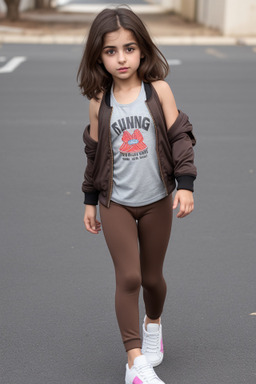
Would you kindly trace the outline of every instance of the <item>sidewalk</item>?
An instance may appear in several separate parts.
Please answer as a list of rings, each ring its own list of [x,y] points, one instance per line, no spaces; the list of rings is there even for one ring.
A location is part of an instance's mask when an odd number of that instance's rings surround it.
[[[74,13],[51,9],[52,10],[34,10],[21,13],[19,21],[12,23],[4,19],[4,15],[0,15],[0,43],[14,43],[59,44],[79,44],[83,43],[90,27],[90,25],[95,16],[95,13]],[[205,27],[196,23],[187,22],[179,16],[172,13],[162,13],[156,14],[144,13],[139,15],[146,25],[154,40],[157,44],[166,45],[186,45],[197,44],[210,45],[224,45],[243,44],[256,45],[256,38],[223,37],[218,30]]]

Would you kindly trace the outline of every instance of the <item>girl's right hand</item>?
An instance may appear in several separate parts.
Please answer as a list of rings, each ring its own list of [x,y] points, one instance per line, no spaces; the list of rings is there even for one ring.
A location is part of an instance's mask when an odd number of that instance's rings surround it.
[[[86,205],[85,210],[84,219],[84,223],[87,231],[88,231],[93,234],[98,234],[101,229],[101,224],[96,218],[97,211],[96,206],[92,205]]]

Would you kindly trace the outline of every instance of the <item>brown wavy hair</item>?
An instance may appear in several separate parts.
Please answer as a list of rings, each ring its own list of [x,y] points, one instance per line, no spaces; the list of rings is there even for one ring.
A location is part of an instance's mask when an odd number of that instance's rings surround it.
[[[112,76],[108,73],[100,59],[102,52],[105,34],[116,31],[121,27],[132,32],[137,41],[143,56],[138,71],[138,75],[141,81],[150,82],[158,80],[163,80],[167,75],[169,71],[169,65],[163,55],[153,42],[145,26],[139,17],[132,11],[128,8],[118,7],[114,9],[105,9],[97,15],[92,24],[89,33],[82,58],[77,75],[77,80],[81,89],[82,94],[90,99],[94,98],[98,101],[98,94],[107,90],[111,87],[113,81]]]

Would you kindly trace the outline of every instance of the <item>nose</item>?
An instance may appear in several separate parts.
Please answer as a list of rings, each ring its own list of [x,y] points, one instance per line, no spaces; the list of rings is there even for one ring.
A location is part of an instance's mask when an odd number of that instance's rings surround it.
[[[122,50],[121,52],[120,50],[118,58],[119,63],[124,63],[126,60],[125,54]]]

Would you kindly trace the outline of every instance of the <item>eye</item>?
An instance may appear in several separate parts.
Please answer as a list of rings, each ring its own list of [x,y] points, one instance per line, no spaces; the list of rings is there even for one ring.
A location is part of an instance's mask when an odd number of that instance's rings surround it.
[[[116,52],[115,51],[114,49],[110,49],[104,52],[108,55],[112,55]]]
[[[136,49],[132,47],[128,47],[127,50],[128,53],[130,53],[134,51]]]

